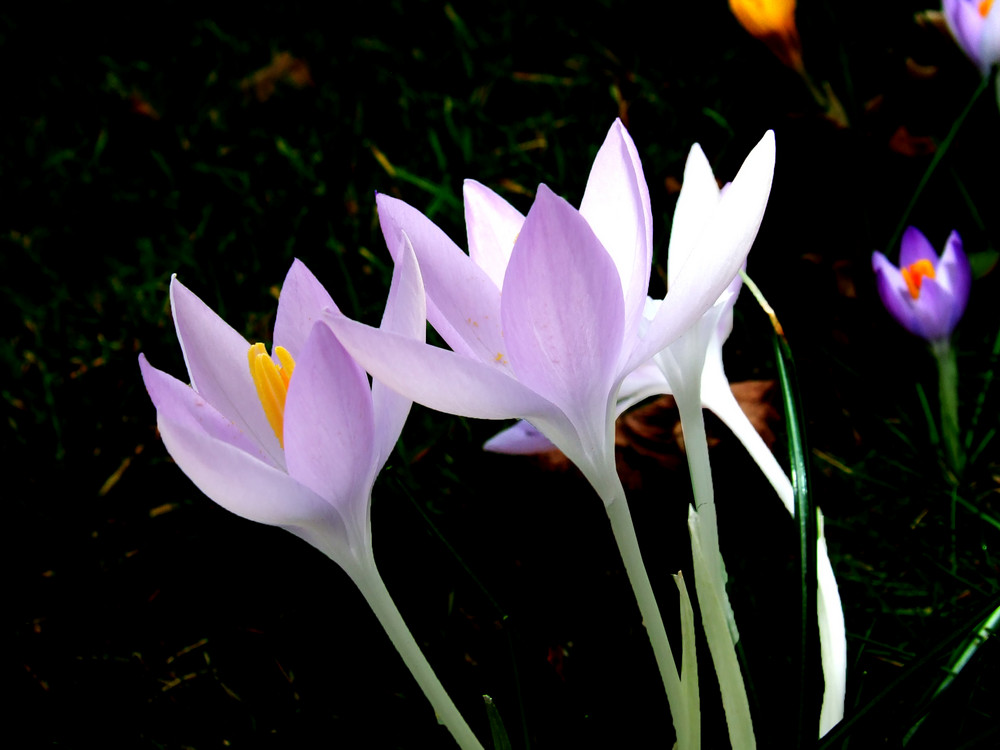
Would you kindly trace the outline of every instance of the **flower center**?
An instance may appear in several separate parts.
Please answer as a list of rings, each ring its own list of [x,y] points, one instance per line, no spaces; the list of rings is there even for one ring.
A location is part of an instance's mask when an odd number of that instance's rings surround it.
[[[913,299],[918,299],[924,278],[935,279],[935,271],[934,267],[930,261],[926,259],[921,259],[910,265],[900,269],[904,280],[906,283],[910,294]]]
[[[978,10],[979,14],[982,18],[986,18],[993,4],[993,0],[981,0],[978,5]]]
[[[274,354],[280,362],[280,366],[275,364],[273,358],[269,356],[263,343],[257,343],[252,345],[248,351],[248,358],[250,370],[259,398],[269,423],[283,448],[283,418],[288,386],[295,367],[294,359],[284,347],[273,347]]]

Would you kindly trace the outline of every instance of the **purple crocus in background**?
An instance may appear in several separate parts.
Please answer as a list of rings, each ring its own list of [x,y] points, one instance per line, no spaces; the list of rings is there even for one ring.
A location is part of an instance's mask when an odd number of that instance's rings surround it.
[[[949,29],[956,41],[970,59],[980,70],[983,75],[987,75],[992,65],[1000,62],[1000,4],[993,0],[943,0],[943,14]]]
[[[971,269],[958,233],[953,231],[948,238],[943,252],[939,257],[930,242],[917,228],[911,226],[906,229],[901,242],[899,266],[894,265],[879,251],[873,253],[872,262],[879,294],[884,305],[894,318],[910,332],[930,342],[947,340],[962,316],[968,300],[971,284]]]
[[[972,271],[957,231],[951,231],[940,258],[931,244],[919,230],[911,226],[904,233],[901,244],[899,266],[894,266],[882,253],[875,251],[872,260],[878,291],[884,305],[896,320],[910,332],[928,341],[938,367],[942,435],[949,467],[959,477],[965,465],[965,452],[960,435],[957,360],[950,338],[966,307],[971,289]]]
[[[323,310],[337,309],[329,294],[301,262],[295,260],[282,287],[275,325],[273,359],[261,344],[251,345],[175,278],[170,283],[171,307],[191,386],[154,367],[140,354],[139,362],[146,388],[157,410],[157,426],[168,451],[187,476],[215,502],[241,517],[290,530],[338,563],[358,586],[437,713],[462,748],[482,748],[442,687],[401,618],[374,564],[370,524],[370,505],[373,482],[394,448],[412,402],[376,381],[370,386],[366,375],[322,320]],[[426,326],[422,285],[414,256],[404,251],[396,266],[381,328],[408,339],[423,341]]]

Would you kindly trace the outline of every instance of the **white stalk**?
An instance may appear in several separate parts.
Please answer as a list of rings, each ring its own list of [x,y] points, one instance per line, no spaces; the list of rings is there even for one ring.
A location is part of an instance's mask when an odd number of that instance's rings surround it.
[[[483,750],[483,746],[476,737],[443,687],[402,618],[373,562],[362,562],[352,575],[353,579],[421,689],[435,711],[438,721],[446,727],[462,750]]]

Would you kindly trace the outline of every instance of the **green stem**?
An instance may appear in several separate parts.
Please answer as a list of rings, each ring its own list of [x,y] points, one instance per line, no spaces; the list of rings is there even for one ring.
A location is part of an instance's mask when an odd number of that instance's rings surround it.
[[[899,240],[913,210],[926,186],[938,165],[950,147],[962,125],[975,104],[989,85],[990,76],[984,76],[968,103],[956,119],[947,135],[937,148],[909,203],[899,221],[887,248],[893,248]]]
[[[623,489],[618,494],[605,504],[614,535],[629,579],[633,589],[661,675],[670,708],[679,750],[696,750],[700,745],[700,709],[696,683],[693,692],[682,687],[665,628],[640,551],[637,537]]]
[[[691,529],[696,592],[701,610],[702,621],[719,684],[732,747],[736,750],[756,747],[747,694],[735,648],[738,636],[732,611],[725,588],[726,574],[720,546],[712,476],[699,387],[695,386],[691,393],[682,389],[674,394],[679,409],[696,510],[688,517]]]
[[[440,723],[446,727],[462,750],[483,750],[483,746],[476,737],[443,687],[402,618],[373,562],[363,564],[353,578],[406,665],[431,704]]]
[[[803,412],[791,350],[785,338],[775,332],[774,345],[779,378],[781,382],[788,439],[791,479],[794,495],[794,516],[798,529],[798,565],[800,577],[800,626],[798,730],[796,744],[801,746],[815,736],[822,717],[814,709],[810,692],[816,680],[815,659],[818,647],[816,626],[813,620],[813,613],[818,611],[817,593],[818,587],[817,549],[818,545],[817,512],[811,500],[809,481],[809,467],[805,434],[800,422]]]
[[[957,477],[961,477],[965,461],[965,457],[959,429],[958,380],[957,360],[955,351],[948,339],[931,342],[931,349],[937,362],[939,379],[939,398],[941,414],[941,431],[945,447],[948,464]]]

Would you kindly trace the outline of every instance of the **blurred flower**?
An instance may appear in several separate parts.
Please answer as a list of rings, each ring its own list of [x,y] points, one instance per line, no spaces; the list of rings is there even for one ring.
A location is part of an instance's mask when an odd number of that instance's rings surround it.
[[[765,43],[772,52],[787,66],[800,72],[804,71],[802,59],[802,47],[795,21],[795,0],[729,0],[730,9],[739,23],[751,34]]]
[[[740,268],[759,226],[770,189],[774,158],[773,134],[768,133],[754,149],[697,242],[697,261],[686,265],[645,333],[641,329],[652,254],[652,222],[647,188],[635,147],[622,124],[616,121],[597,155],[579,211],[542,184],[526,218],[491,190],[471,180],[465,183],[465,203],[470,252],[467,256],[430,220],[400,200],[378,195],[379,214],[387,244],[395,260],[411,242],[426,285],[428,319],[453,351],[421,344],[335,316],[327,318],[346,348],[377,378],[420,403],[444,412],[479,418],[525,417],[580,468],[607,505],[623,492],[615,470],[613,433],[617,393],[626,375],[677,338],[709,309]]]
[[[138,359],[146,387],[156,407],[159,431],[169,453],[193,482],[216,503],[244,518],[285,528],[309,542],[337,562],[357,581],[371,563],[370,494],[376,476],[394,447],[411,403],[377,383],[370,387],[367,377],[321,320],[324,308],[336,308],[328,293],[301,262],[295,261],[286,277],[279,300],[275,326],[273,360],[260,343],[252,346],[174,277],[170,286],[171,307],[191,386],[151,366],[143,355]],[[419,282],[407,283],[395,275],[382,326],[403,336],[423,339],[424,321]]]
[[[992,0],[943,0],[943,13],[949,29],[958,44],[984,75],[988,74],[992,65],[1000,62],[1000,4]]]
[[[314,85],[308,64],[304,60],[296,58],[286,51],[274,53],[270,64],[256,71],[250,76],[242,80],[240,86],[244,92],[253,91],[259,102],[265,102],[275,93],[276,87],[279,82],[285,83],[296,88],[302,88]]]
[[[925,236],[912,225],[904,233],[901,244],[899,267],[894,266],[881,252],[875,251],[872,261],[879,293],[884,305],[897,321],[912,333],[933,343],[947,340],[963,314],[967,303],[971,284],[971,269],[957,232],[951,232],[940,258]]]

